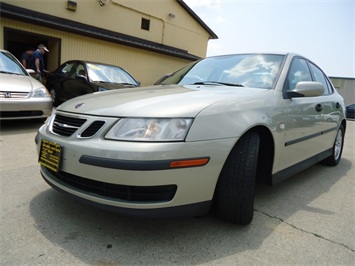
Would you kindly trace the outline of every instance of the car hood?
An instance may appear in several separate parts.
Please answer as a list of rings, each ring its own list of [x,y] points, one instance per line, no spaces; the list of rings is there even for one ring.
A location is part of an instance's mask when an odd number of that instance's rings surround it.
[[[95,93],[74,98],[60,105],[57,110],[68,112],[103,116],[150,117],[194,117],[203,109],[220,101],[227,99],[235,98],[236,102],[242,102],[251,99],[255,99],[256,95],[263,93],[268,90],[264,89],[244,88],[241,87],[189,85],[182,86],[178,85],[163,85],[158,86],[134,88]]]
[[[36,80],[28,76],[23,75],[9,74],[0,74],[0,90],[4,91],[13,92],[27,92],[27,93],[31,92],[35,89],[33,88],[43,87],[43,85]]]

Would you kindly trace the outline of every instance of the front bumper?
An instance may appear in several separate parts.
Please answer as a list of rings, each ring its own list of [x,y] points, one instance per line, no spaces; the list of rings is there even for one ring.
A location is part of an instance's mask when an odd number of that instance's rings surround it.
[[[45,98],[38,98],[16,99],[18,100],[10,99],[0,100],[1,107],[0,114],[0,120],[26,119],[41,118],[46,118],[50,116],[52,111],[52,99],[49,97]]]
[[[41,173],[44,180],[52,187],[61,193],[69,197],[79,201],[86,204],[106,210],[121,214],[127,216],[133,217],[150,218],[172,218],[177,217],[200,216],[206,214],[210,209],[212,201],[208,201],[191,204],[187,204],[182,206],[167,207],[151,208],[146,209],[138,208],[121,207],[114,205],[107,204],[99,200],[97,195],[95,196],[96,200],[91,199],[73,194],[73,191],[68,191],[68,188],[64,189],[64,187],[68,187],[64,184],[58,185],[58,180],[54,181],[53,176],[49,178],[48,174],[49,173],[45,174],[47,170],[41,167]]]
[[[98,138],[88,139],[68,139],[48,133],[44,125],[39,131],[36,140],[39,153],[42,138],[62,145],[62,158],[59,172],[52,171],[41,165],[41,173],[46,182],[56,189],[76,197],[93,205],[128,215],[151,217],[186,216],[201,215],[209,210],[218,178],[221,170],[230,150],[234,143],[234,139],[224,139],[185,143],[143,143],[106,140]],[[173,169],[168,168],[169,161],[178,159],[195,158],[205,158],[209,157],[209,162],[204,166]]]

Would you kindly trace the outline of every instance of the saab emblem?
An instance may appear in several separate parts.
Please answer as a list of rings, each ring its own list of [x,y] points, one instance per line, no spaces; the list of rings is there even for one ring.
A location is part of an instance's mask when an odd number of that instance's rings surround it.
[[[81,104],[77,104],[75,107],[75,109],[77,109],[85,105],[83,104],[85,103],[79,103]]]

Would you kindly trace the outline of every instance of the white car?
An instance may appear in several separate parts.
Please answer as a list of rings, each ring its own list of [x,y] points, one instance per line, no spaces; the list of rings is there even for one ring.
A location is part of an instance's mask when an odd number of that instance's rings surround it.
[[[52,113],[52,100],[47,90],[43,84],[31,77],[29,73],[35,71],[31,70],[26,70],[21,64],[10,52],[0,49],[0,120],[28,119],[47,118]]]
[[[274,184],[320,161],[333,166],[340,162],[346,125],[344,100],[336,91],[327,77],[318,66],[301,56],[293,54],[241,54],[211,57],[192,63],[169,76],[157,86],[118,90],[78,97],[62,104],[39,130],[36,139],[42,176],[50,186],[96,206],[116,211],[122,214],[149,217],[200,216],[213,209],[220,218],[228,222],[239,224],[249,224],[253,216],[254,188],[255,182]],[[329,120],[323,118],[331,114],[333,119]]]

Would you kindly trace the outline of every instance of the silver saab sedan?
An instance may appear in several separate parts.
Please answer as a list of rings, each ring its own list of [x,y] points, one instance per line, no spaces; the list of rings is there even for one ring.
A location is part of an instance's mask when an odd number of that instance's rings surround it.
[[[344,99],[338,94],[325,74],[316,64],[301,56],[293,54],[239,54],[213,57],[194,62],[170,75],[157,86],[116,90],[79,97],[61,104],[38,132],[36,140],[42,177],[50,186],[91,204],[127,215],[146,217],[200,216],[212,210],[224,221],[239,224],[249,224],[253,216],[254,188],[256,182],[274,184],[318,162],[333,166],[338,164],[341,157],[346,126]]]

